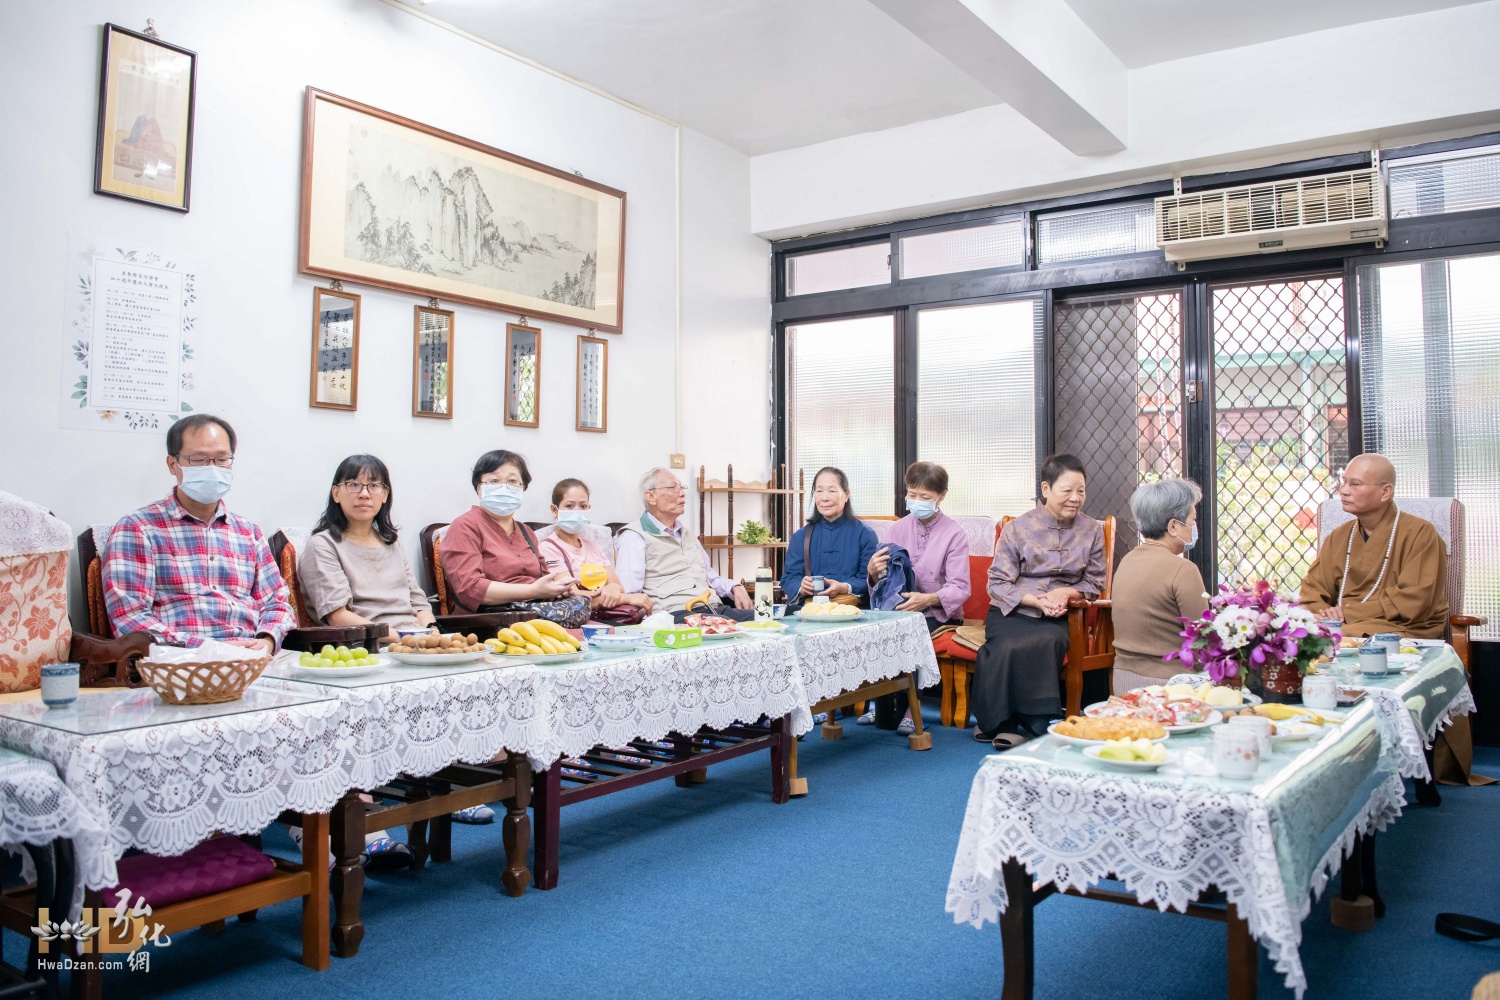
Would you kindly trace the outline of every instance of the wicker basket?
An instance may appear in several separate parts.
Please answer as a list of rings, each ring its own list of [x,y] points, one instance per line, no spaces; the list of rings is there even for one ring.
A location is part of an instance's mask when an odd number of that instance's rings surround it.
[[[256,659],[170,663],[162,663],[145,660],[139,661],[138,666],[142,678],[166,703],[186,705],[223,703],[240,699],[248,685],[258,678],[272,660],[270,656]]]

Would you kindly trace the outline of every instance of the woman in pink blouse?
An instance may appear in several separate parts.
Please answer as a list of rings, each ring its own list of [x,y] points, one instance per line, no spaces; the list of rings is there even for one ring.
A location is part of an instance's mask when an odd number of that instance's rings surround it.
[[[991,605],[986,620],[986,640],[977,657],[971,700],[978,723],[974,738],[1003,751],[1045,731],[1048,724],[1062,715],[1059,675],[1069,642],[1066,618],[1068,602],[1075,598],[1096,599],[1105,583],[1105,556],[1102,523],[1080,512],[1086,496],[1086,473],[1080,461],[1072,455],[1055,455],[1045,460],[1039,475],[1042,503],[1013,520],[1001,533],[987,582]]]
[[[576,584],[574,593],[589,597],[595,611],[634,606],[643,610],[641,615],[616,614],[613,618],[642,617],[651,611],[651,600],[646,594],[625,594],[610,557],[585,530],[590,525],[591,497],[587,484],[577,478],[568,478],[556,483],[551,494],[551,510],[557,525],[541,542],[540,550],[547,569],[552,572],[563,572],[576,581],[580,581],[585,563],[603,567],[606,581],[603,586],[590,590]]]
[[[941,465],[920,461],[910,465],[904,475],[907,515],[891,526],[885,543],[870,559],[868,572],[871,589],[888,571],[891,545],[902,547],[909,557],[916,590],[900,592],[903,600],[894,610],[923,612],[930,632],[947,623],[961,624],[963,605],[971,593],[967,538],[962,528],[939,509],[948,489],[949,475]],[[896,725],[897,694],[876,698],[873,709],[858,719],[859,724],[875,724],[878,728],[912,731],[910,712]]]

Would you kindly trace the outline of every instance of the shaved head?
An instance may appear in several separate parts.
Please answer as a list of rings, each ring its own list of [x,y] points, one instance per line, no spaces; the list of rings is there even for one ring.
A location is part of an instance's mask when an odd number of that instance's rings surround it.
[[[1357,478],[1374,485],[1395,485],[1396,473],[1393,463],[1384,456],[1376,453],[1368,453],[1357,456],[1349,463],[1345,474],[1347,478]]]
[[[1339,496],[1344,511],[1360,518],[1367,530],[1378,522],[1392,502],[1396,476],[1393,464],[1385,456],[1372,453],[1355,457],[1346,467],[1339,490]]]

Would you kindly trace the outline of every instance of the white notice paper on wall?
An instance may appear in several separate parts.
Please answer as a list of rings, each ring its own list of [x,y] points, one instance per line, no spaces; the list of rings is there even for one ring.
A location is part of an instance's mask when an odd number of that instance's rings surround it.
[[[63,338],[62,427],[158,434],[179,417],[196,409],[195,359],[199,308],[199,265],[195,256],[123,241],[70,232],[66,279],[66,325]]]

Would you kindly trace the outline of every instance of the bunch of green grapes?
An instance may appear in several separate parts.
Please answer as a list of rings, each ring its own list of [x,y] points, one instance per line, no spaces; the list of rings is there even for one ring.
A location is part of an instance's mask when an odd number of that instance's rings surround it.
[[[351,648],[341,645],[336,648],[326,644],[318,653],[303,652],[298,660],[302,667],[319,668],[346,667],[375,665],[379,661],[363,647]]]

